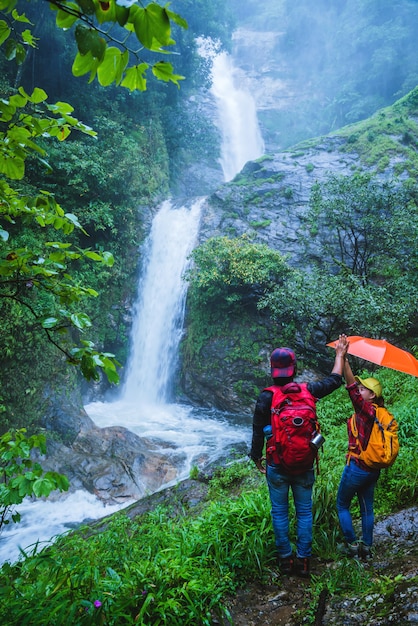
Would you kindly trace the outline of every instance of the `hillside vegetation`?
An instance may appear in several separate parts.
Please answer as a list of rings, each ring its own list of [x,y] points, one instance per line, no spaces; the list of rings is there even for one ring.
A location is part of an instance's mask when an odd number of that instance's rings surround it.
[[[5,564],[1,571],[1,622],[6,626],[21,624],[41,625],[108,624],[179,625],[245,623],[231,621],[229,609],[241,615],[232,598],[242,589],[253,590],[261,584],[273,598],[289,590],[288,582],[277,574],[268,494],[265,481],[248,459],[237,459],[228,468],[217,470],[206,486],[193,481],[145,499],[107,519],[61,537],[51,547],[34,546],[33,553],[26,552],[24,560],[13,565]],[[334,602],[352,597],[367,606],[367,597],[380,597],[377,610],[381,617],[390,613],[390,598],[398,586],[404,594],[418,582],[417,577],[408,573],[408,558],[399,546],[388,545],[388,552],[379,553],[376,568],[338,556],[337,547],[341,540],[335,502],[339,479],[345,462],[346,436],[345,420],[352,413],[347,391],[341,389],[318,404],[322,431],[326,439],[314,492],[314,569],[311,581],[299,589],[298,611],[291,614],[292,624],[313,624],[320,595],[325,591]],[[395,465],[382,472],[375,498],[377,520],[416,501],[418,485],[416,406],[418,379],[382,368],[376,374],[382,382],[387,406],[398,418],[401,449]],[[395,553],[397,566],[394,573],[390,564]],[[358,523],[360,513],[355,506],[354,516]]]

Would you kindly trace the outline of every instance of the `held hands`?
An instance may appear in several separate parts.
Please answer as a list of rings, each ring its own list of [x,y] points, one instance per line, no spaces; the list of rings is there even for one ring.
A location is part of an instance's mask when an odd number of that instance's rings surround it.
[[[345,358],[349,346],[349,342],[346,335],[341,333],[335,347],[336,351],[336,355],[341,356]]]
[[[338,340],[336,341],[334,346],[336,351],[334,365],[332,372],[336,374],[343,375],[344,365],[346,361],[347,357],[347,353],[349,345],[349,342],[345,334],[340,334]]]
[[[349,346],[349,342],[345,334],[340,334],[336,346],[336,356],[340,356],[343,360],[343,375],[345,379],[346,385],[348,386],[355,382],[355,379],[352,371],[347,357],[347,353]]]

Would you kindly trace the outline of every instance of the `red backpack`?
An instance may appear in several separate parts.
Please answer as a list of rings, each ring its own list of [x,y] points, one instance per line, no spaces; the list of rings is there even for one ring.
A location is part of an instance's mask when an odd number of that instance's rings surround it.
[[[271,408],[271,414],[272,436],[267,440],[266,447],[267,463],[272,462],[281,466],[287,473],[295,475],[300,474],[312,468],[315,459],[318,453],[318,448],[311,443],[315,435],[320,432],[316,411],[316,405],[317,399],[308,391],[306,383],[291,382],[282,387],[272,386],[265,390],[273,392]]]

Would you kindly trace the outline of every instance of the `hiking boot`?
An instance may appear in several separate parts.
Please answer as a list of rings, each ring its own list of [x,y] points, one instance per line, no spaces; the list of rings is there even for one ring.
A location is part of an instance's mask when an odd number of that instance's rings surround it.
[[[338,546],[338,552],[343,555],[346,556],[351,557],[353,558],[358,556],[359,554],[359,544],[358,542],[355,542],[351,543],[346,543]]]
[[[279,568],[280,573],[283,575],[291,575],[293,571],[294,564],[294,560],[292,554],[288,557],[283,558],[278,556],[277,560]]]
[[[299,576],[303,578],[309,578],[310,576],[310,558],[306,557],[298,557],[295,564],[296,566],[296,571],[295,573]]]
[[[360,541],[359,546],[358,553],[360,558],[364,560],[370,560],[372,557],[372,547]]]

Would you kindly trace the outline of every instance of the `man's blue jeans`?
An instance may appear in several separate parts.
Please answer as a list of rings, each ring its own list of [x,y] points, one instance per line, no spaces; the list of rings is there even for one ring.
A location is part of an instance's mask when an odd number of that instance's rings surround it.
[[[267,480],[272,508],[271,512],[278,557],[285,558],[292,554],[292,548],[289,538],[289,488],[292,492],[296,511],[296,525],[297,535],[296,542],[297,556],[302,558],[311,556],[312,540],[312,491],[315,478],[313,469],[295,477],[281,472],[277,466],[267,465]]]
[[[337,495],[337,510],[340,524],[346,543],[352,543],[358,540],[354,530],[350,510],[351,503],[355,495],[357,495],[360,507],[362,528],[362,540],[366,545],[371,546],[373,542],[374,510],[373,506],[374,502],[374,493],[376,484],[380,474],[379,470],[370,471],[362,470],[352,459],[349,465],[346,465],[343,471]]]

